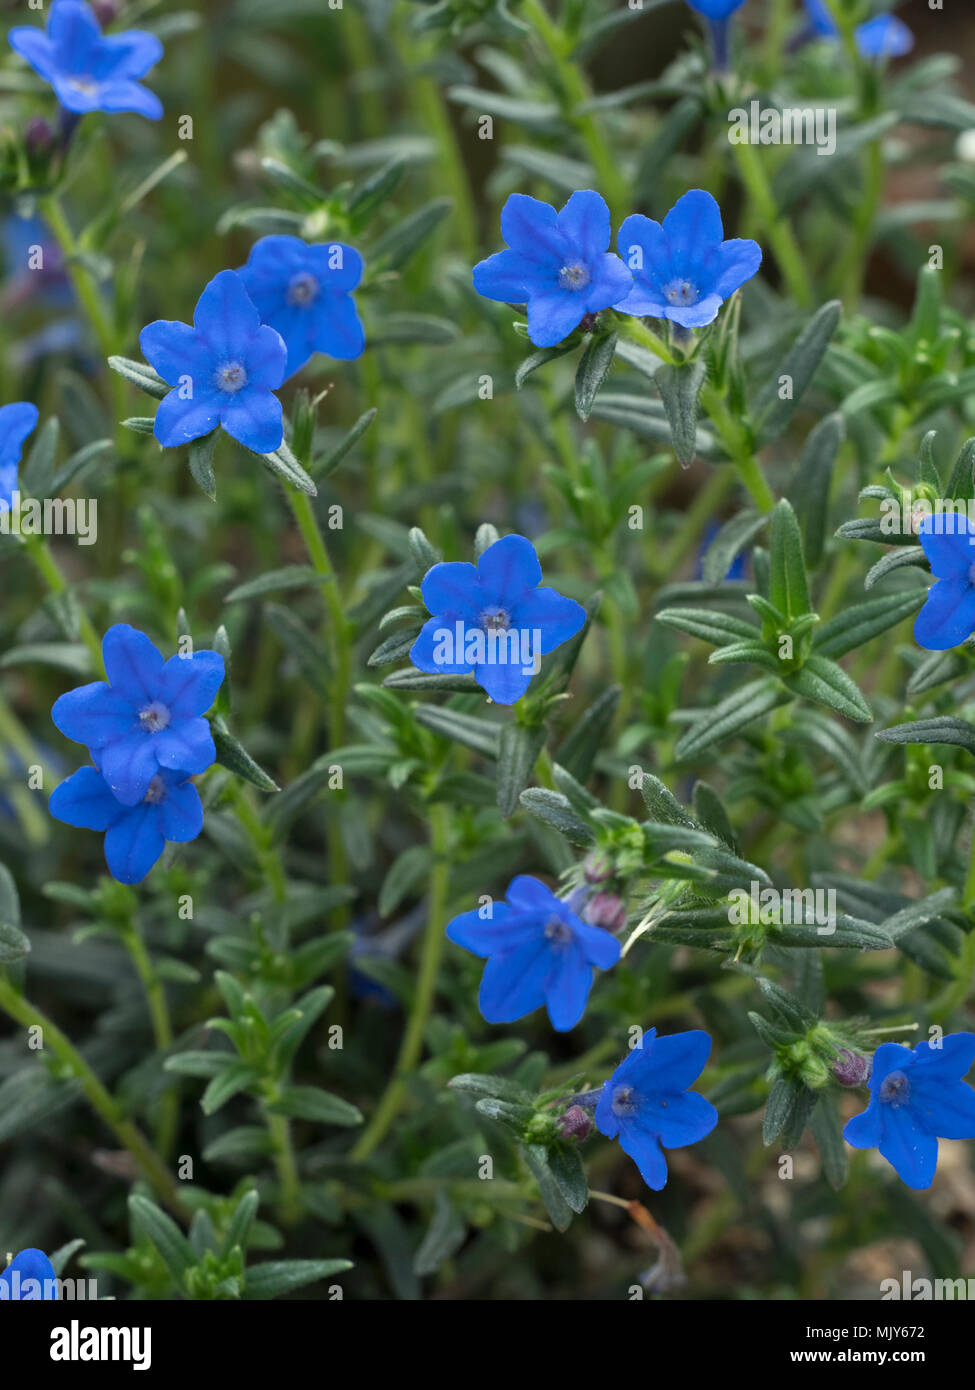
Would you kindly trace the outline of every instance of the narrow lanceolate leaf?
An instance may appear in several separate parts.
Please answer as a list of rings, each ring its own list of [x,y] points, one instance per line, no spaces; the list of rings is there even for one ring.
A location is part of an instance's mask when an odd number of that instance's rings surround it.
[[[311,471],[315,477],[320,480],[329,476],[339,465],[373,423],[377,413],[376,407],[364,412],[337,446],[331,450],[319,460],[313,460]]]
[[[864,584],[865,589],[869,590],[883,577],[891,571],[906,566],[923,567],[927,565],[927,558],[920,547],[912,545],[893,549],[884,554],[880,560],[872,566],[865,577]]]
[[[317,488],[315,483],[295,456],[285,440],[278,449],[268,454],[259,455],[268,470],[296,489],[311,496],[317,496]]]
[[[664,365],[655,373],[654,380],[662,399],[670,429],[674,452],[683,467],[689,466],[696,456],[696,431],[698,415],[698,397],[706,375],[706,365],[700,357],[690,362],[677,365]]]
[[[769,713],[774,708],[789,698],[776,678],[767,676],[750,683],[721,702],[714,708],[705,712],[679,739],[674,751],[679,759],[688,759],[741,732]]]
[[[796,512],[801,526],[806,562],[811,567],[817,566],[822,556],[827,530],[830,488],[836,456],[845,437],[845,421],[841,412],[834,412],[820,421],[810,433],[803,447],[797,467],[793,491]]]
[[[592,336],[583,354],[576,374],[574,387],[575,407],[579,418],[585,421],[589,418],[593,403],[613,361],[618,337],[616,331],[605,334]]]
[[[814,652],[807,660],[801,670],[784,678],[786,685],[796,694],[832,709],[839,714],[859,722],[870,722],[873,717],[870,707],[858,686],[844,670],[826,657]]]
[[[829,301],[814,314],[759,396],[754,412],[757,419],[759,444],[764,445],[779,437],[786,427],[817,370],[840,320],[842,307],[839,301]]]
[[[741,641],[757,640],[761,635],[760,630],[755,624],[736,616],[715,610],[677,607],[664,609],[656,614],[656,620],[667,626],[720,647]]]
[[[783,498],[777,505],[772,515],[770,542],[770,602],[790,620],[811,611],[798,521],[790,503]]]
[[[313,1086],[287,1086],[278,1099],[267,1107],[270,1112],[328,1125],[347,1127],[361,1124],[363,1116],[358,1108],[341,1098]]]
[[[941,716],[903,724],[877,732],[876,737],[886,742],[902,744],[949,744],[962,747],[975,755],[975,725],[965,720],[950,716]]]
[[[191,1246],[174,1221],[154,1203],[142,1195],[134,1194],[128,1200],[129,1209],[135,1231],[150,1240],[160,1254],[177,1283],[182,1283],[183,1276],[196,1262],[196,1257]]]
[[[146,364],[119,356],[111,356],[107,359],[109,367],[133,385],[147,394],[158,399],[164,398],[172,388],[150,367]]]
[[[279,790],[278,786],[270,777],[250,756],[239,742],[229,731],[220,717],[211,720],[211,730],[217,753],[217,761],[243,779],[265,792],[274,792]]]
[[[226,595],[225,602],[234,602],[263,596],[267,594],[306,587],[324,582],[324,577],[319,575],[311,566],[294,565],[268,572],[242,585],[238,586]]]
[[[832,658],[844,655],[897,624],[920,608],[926,597],[927,589],[921,588],[898,591],[845,610],[818,629],[813,638],[813,647],[821,655]]]
[[[521,792],[520,803],[530,813],[562,834],[572,843],[582,847],[588,846],[595,838],[593,830],[572,806],[568,798],[560,793],[544,788],[530,788]]]
[[[8,922],[0,921],[0,964],[9,964],[21,959],[30,952],[30,944],[26,935],[16,926]]]
[[[766,515],[752,511],[744,511],[733,517],[722,526],[707,549],[702,562],[702,575],[705,582],[717,584],[722,581],[741,550],[745,548],[765,526],[768,520]]]
[[[190,442],[188,449],[188,456],[190,471],[194,480],[204,493],[213,501],[216,497],[216,483],[213,462],[218,431],[214,430],[209,434]]]
[[[289,1293],[313,1283],[319,1282],[352,1268],[352,1262],[342,1259],[324,1260],[292,1260],[265,1262],[251,1267],[246,1271],[244,1293],[245,1299],[265,1300]]]
[[[809,1127],[821,1156],[823,1173],[828,1183],[835,1189],[841,1188],[845,1183],[848,1175],[849,1161],[834,1097],[822,1094],[810,1117]]]
[[[519,797],[531,777],[535,763],[545,743],[546,731],[545,726],[531,727],[509,722],[502,727],[498,750],[497,787],[497,804],[503,817],[510,817],[518,805]]]

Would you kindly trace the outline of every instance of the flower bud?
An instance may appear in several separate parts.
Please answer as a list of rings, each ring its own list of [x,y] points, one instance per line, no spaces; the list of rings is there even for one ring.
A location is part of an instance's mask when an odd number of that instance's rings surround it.
[[[561,1116],[560,1136],[564,1139],[575,1139],[581,1142],[588,1136],[592,1129],[592,1117],[580,1105],[574,1104]]]
[[[119,15],[121,8],[120,0],[92,0],[92,8],[99,23],[103,27],[112,23]]]
[[[610,879],[613,875],[613,865],[611,859],[604,851],[594,850],[587,857],[583,864],[585,878],[588,883],[595,884]]]
[[[620,931],[626,924],[627,916],[625,903],[618,895],[600,891],[589,902],[585,911],[585,920],[591,925],[605,929],[612,933]]]
[[[832,1073],[835,1079],[843,1086],[856,1087],[863,1085],[868,1081],[872,1070],[872,1059],[842,1047],[838,1053],[833,1064]]]
[[[33,117],[28,123],[24,132],[24,142],[28,155],[35,157],[47,154],[53,146],[55,136],[53,129],[49,122],[41,117]]]

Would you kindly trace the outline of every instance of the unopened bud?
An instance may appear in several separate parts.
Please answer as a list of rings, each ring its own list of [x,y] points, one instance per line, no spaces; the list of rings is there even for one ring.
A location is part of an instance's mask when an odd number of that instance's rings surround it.
[[[579,1105],[572,1105],[561,1118],[560,1136],[564,1139],[575,1139],[581,1142],[588,1136],[592,1129],[592,1117]]]
[[[837,1055],[832,1068],[833,1077],[843,1086],[856,1087],[864,1085],[869,1079],[872,1069],[872,1059],[842,1047]]]
[[[100,25],[105,26],[112,23],[118,16],[121,10],[121,5],[118,0],[92,0],[92,8]]]
[[[585,911],[585,919],[591,925],[605,929],[612,933],[620,931],[626,924],[627,916],[625,903],[618,895],[600,891],[589,902]]]
[[[584,875],[587,882],[594,884],[609,880],[613,875],[613,865],[609,856],[604,851],[596,850],[590,853],[584,862]]]
[[[27,124],[24,134],[24,143],[29,156],[38,156],[46,154],[52,148],[55,137],[53,128],[48,121],[41,117],[33,117]]]

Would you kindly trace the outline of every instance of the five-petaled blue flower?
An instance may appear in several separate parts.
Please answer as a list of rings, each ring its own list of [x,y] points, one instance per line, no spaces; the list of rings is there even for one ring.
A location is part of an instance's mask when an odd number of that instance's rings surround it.
[[[539,587],[543,575],[534,546],[523,536],[509,535],[489,546],[475,565],[461,562],[438,563],[428,571],[421,585],[423,600],[431,614],[410,651],[410,659],[421,672],[451,674],[470,673],[496,704],[511,705],[523,696],[539,666],[541,655],[547,655],[582,629],[586,615],[581,605],[547,587]]]
[[[283,406],[273,392],[284,383],[288,351],[278,331],[263,323],[237,272],[225,269],[210,281],[197,303],[192,327],[182,322],[158,320],[143,328],[139,343],[144,356],[166,382],[174,387],[160,403],[155,418],[154,435],[163,447],[174,447],[211,433],[218,425],[247,448],[259,454],[272,453],[283,440]]]
[[[849,1120],[843,1130],[845,1140],[855,1148],[878,1148],[906,1185],[917,1190],[930,1188],[936,1168],[938,1153],[938,1137],[950,1139],[975,1139],[975,1091],[962,1080],[975,1060],[975,1033],[957,1033],[944,1036],[939,1047],[923,1040],[912,1050],[897,1043],[884,1043],[875,1051],[869,1087],[872,1096],[867,1110]]]
[[[881,59],[904,56],[914,48],[914,36],[909,27],[894,14],[880,14],[858,25],[854,32],[858,48],[865,57]],[[815,36],[835,39],[839,37],[839,30],[824,0],[805,0],[811,30]]]
[[[559,1031],[570,1031],[583,1016],[593,979],[593,968],[608,969],[619,960],[620,943],[605,930],[583,922],[565,901],[558,898],[539,880],[520,874],[508,886],[506,901],[490,904],[491,917],[484,919],[481,908],[459,915],[449,923],[445,931],[450,940],[478,956],[488,958],[480,985],[479,1006],[483,1017],[490,1023],[510,1023],[545,1005],[553,1027]]]
[[[39,414],[37,407],[29,402],[17,402],[0,407],[0,513],[8,511],[12,505],[13,495],[18,483],[18,470],[24,441],[37,425]]]
[[[138,82],[163,56],[163,47],[158,38],[148,32],[133,30],[105,37],[90,6],[80,0],[56,0],[51,9],[46,33],[33,26],[19,26],[9,30],[9,43],[54,90],[63,109],[80,115],[98,110],[106,112],[134,112],[155,120],[161,119],[164,110],[158,97]]]
[[[618,1137],[622,1148],[636,1163],[647,1185],[656,1191],[665,1187],[668,1166],[660,1147],[675,1148],[690,1145],[705,1137],[717,1125],[718,1113],[705,1097],[688,1089],[704,1068],[711,1049],[711,1037],[699,1029],[658,1038],[654,1027],[644,1034],[640,1046],[634,1047],[603,1087],[595,1112],[596,1128],[608,1138]]]
[[[501,230],[508,249],[495,254],[473,267],[474,290],[486,298],[507,303],[527,305],[529,339],[538,347],[554,346],[568,336],[586,316],[620,303],[632,287],[632,277],[616,255],[610,252],[610,212],[603,198],[595,191],[575,191],[561,210],[524,194],[511,194],[501,213]]]
[[[125,623],[112,626],[103,639],[102,652],[108,681],[91,682],[61,696],[52,707],[52,721],[66,737],[87,745],[111,792],[127,807],[142,804],[157,773],[178,770],[186,777],[204,772],[216,759],[215,746],[205,712],[211,707],[225,675],[224,659],[217,651],[203,650],[165,660],[146,635]]]
[[[940,512],[925,517],[917,530],[921,544],[937,582],[930,588],[924,605],[914,620],[914,637],[920,646],[933,651],[947,650],[960,644],[975,631],[975,530],[965,516]]]
[[[159,859],[167,842],[185,842],[197,838],[203,827],[203,808],[196,788],[185,771],[162,769],[153,774],[144,798],[135,805],[126,805],[115,796],[101,772],[93,767],[83,767],[55,789],[49,800],[49,809],[54,817],[75,827],[105,832],[105,858],[112,876],[119,882],[133,884],[140,882]]]
[[[701,327],[714,321],[723,302],[758,271],[763,255],[756,241],[737,239],[725,241],[720,210],[713,196],[702,190],[691,190],[681,197],[660,224],[638,213],[625,218],[618,235],[618,248],[634,275],[635,283],[629,296],[616,306],[621,313],[669,319],[685,328]]]
[[[56,1301],[58,1297],[57,1279],[51,1262],[43,1252],[35,1248],[28,1248],[19,1252],[0,1275],[0,1301]]]
[[[260,239],[252,248],[247,264],[237,271],[262,320],[280,334],[288,350],[287,375],[291,376],[302,368],[316,351],[344,361],[360,357],[365,347],[364,331],[351,294],[362,279],[363,261],[359,251],[342,243],[309,245],[294,236],[272,235]]]

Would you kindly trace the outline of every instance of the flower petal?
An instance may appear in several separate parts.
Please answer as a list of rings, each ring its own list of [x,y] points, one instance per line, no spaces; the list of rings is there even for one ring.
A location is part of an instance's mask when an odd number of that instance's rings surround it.
[[[250,338],[256,335],[261,323],[258,311],[249,297],[240,276],[230,269],[220,272],[208,283],[200,297],[194,312],[194,327],[204,338],[216,354],[231,356]]]
[[[665,217],[662,225],[665,236],[672,249],[680,252],[683,257],[694,256],[723,242],[723,228],[719,206],[711,194],[703,190],[689,190],[679,199]]]
[[[155,737],[141,729],[126,737],[116,740],[99,750],[97,762],[112,792],[121,803],[130,807],[142,802],[158,769],[155,751]]]
[[[484,957],[502,954],[541,936],[538,926],[515,913],[506,903],[496,901],[491,906],[492,917],[488,918],[481,917],[482,908],[458,915],[446,926],[446,935],[450,941],[477,956]]]
[[[872,1099],[867,1109],[849,1120],[844,1127],[843,1136],[847,1143],[858,1149],[878,1147],[882,1138],[882,1103],[876,1099]]]
[[[354,360],[361,356],[365,347],[365,331],[354,302],[348,294],[335,295],[329,294],[323,297],[321,310],[317,318],[314,339],[315,350],[339,360]]]
[[[225,431],[247,448],[260,455],[272,453],[281,445],[283,438],[283,408],[280,400],[269,390],[245,388],[235,396],[229,398],[220,410],[220,422]],[[282,353],[282,362],[286,361],[286,353]]]
[[[55,59],[53,47],[46,33],[33,26],[16,26],[9,31],[8,40],[12,48],[46,81],[50,81],[55,69]]]
[[[424,603],[432,615],[452,618],[474,618],[482,606],[478,572],[474,565],[461,562],[441,562],[431,567],[422,580],[421,591]]]
[[[554,207],[525,194],[514,193],[509,196],[501,213],[500,221],[502,237],[507,246],[522,253],[537,266],[556,261],[555,270],[561,265],[565,249],[565,242],[558,225],[558,215]]]
[[[762,250],[754,240],[732,239],[721,244],[717,249],[709,266],[713,277],[707,287],[708,291],[725,300],[742,285],[756,274],[762,262]]]
[[[492,957],[485,966],[479,993],[479,1006],[483,1017],[489,1023],[505,1023],[512,1022],[533,1012],[545,1002],[545,983],[551,964],[549,947],[543,935],[539,935],[510,951]]]
[[[916,642],[927,650],[944,651],[960,645],[975,629],[975,586],[966,578],[939,579],[929,590],[925,603],[915,618],[913,632]]]
[[[166,661],[158,681],[158,696],[175,717],[188,718],[203,715],[210,709],[225,677],[225,660],[218,652],[201,648],[190,656],[175,656]]]
[[[648,1098],[641,1112],[641,1121],[645,1117],[651,1121],[648,1126],[656,1131],[664,1148],[683,1147],[700,1141],[716,1127],[719,1117],[716,1108],[699,1092],[685,1091],[677,1094],[660,1095]]]
[[[533,293],[552,284],[554,267],[540,275],[538,264],[519,251],[503,250],[478,263],[473,269],[473,287],[478,294],[490,300],[514,304],[525,304]]]
[[[511,624],[525,630],[541,632],[541,653],[546,656],[579,632],[586,622],[586,610],[576,601],[566,597],[549,587],[539,587],[531,590],[518,600]]]
[[[660,1190],[665,1186],[667,1178],[667,1163],[656,1136],[648,1132],[629,1119],[620,1127],[619,1140],[621,1147],[635,1162],[644,1180],[652,1190]]]
[[[585,300],[577,291],[555,289],[533,293],[527,303],[528,328],[530,341],[538,347],[550,347],[561,343],[578,325],[586,311]]]
[[[200,774],[216,761],[216,751],[209,723],[204,717],[180,720],[178,725],[171,725],[151,736],[155,759],[160,767],[183,770],[189,774]]]
[[[975,529],[970,524],[967,516],[946,512],[940,512],[924,517],[918,530],[918,536],[933,575],[940,580],[968,576],[975,561]]]
[[[647,1066],[637,1070],[641,1086],[649,1091],[670,1092],[684,1091],[696,1080],[706,1065],[712,1046],[711,1037],[702,1030],[688,1030],[683,1032],[657,1037],[649,1052],[644,1051]]]
[[[593,969],[586,959],[580,947],[576,942],[551,952],[553,958],[545,982],[545,1000],[550,1021],[555,1031],[566,1032],[576,1026],[583,1016],[593,980]]]
[[[128,624],[115,624],[105,633],[102,644],[102,654],[107,676],[112,688],[134,703],[146,705],[158,697],[164,668],[163,658],[157,648],[145,634]]]
[[[610,212],[607,204],[600,194],[592,190],[581,190],[573,193],[557,215],[557,226],[570,247],[579,249],[587,262],[594,263],[606,252],[610,242]]]
[[[127,814],[108,829],[105,840],[105,856],[110,872],[117,881],[129,884],[140,882],[157,862],[165,847],[165,839],[159,827],[160,817],[158,806],[144,803],[132,808]]]
[[[139,729],[137,712],[131,699],[123,693],[113,689],[105,682],[94,682],[65,693],[55,703],[51,711],[54,724],[65,737],[84,744],[91,749],[98,749],[115,740],[129,735]]]
[[[882,1133],[878,1149],[893,1167],[905,1184],[915,1190],[923,1190],[930,1187],[935,1173],[938,1149],[937,1138],[924,1132],[917,1123],[910,1106],[883,1105],[882,1110]]]
[[[191,780],[167,786],[165,798],[159,804],[161,831],[166,841],[183,843],[198,838],[203,826],[203,807],[196,787]]]
[[[95,767],[83,767],[55,788],[49,799],[49,810],[56,819],[76,827],[105,832],[114,819],[125,813],[125,809],[113,795],[101,773]]]
[[[911,1072],[909,1107],[921,1127],[929,1134],[955,1140],[975,1138],[975,1091],[966,1083],[959,1081],[945,1081],[916,1068]]]
[[[210,433],[220,424],[220,394],[213,390],[197,395],[192,399],[182,399],[178,388],[171,391],[160,403],[155,416],[154,433],[157,442],[163,447],[178,447]]]
[[[171,385],[176,385],[181,378],[189,377],[192,381],[205,389],[213,376],[214,364],[211,351],[192,326],[178,321],[157,320],[146,326],[140,333],[139,341],[142,354],[159,375]]]
[[[472,672],[472,668],[464,659],[464,642],[457,651],[456,635],[453,623],[440,616],[432,616],[424,625],[409,652],[409,659],[418,670],[432,674],[464,674]],[[455,657],[453,661],[447,660],[448,655]]]
[[[519,665],[505,664],[485,664],[477,665],[474,670],[475,679],[494,703],[506,706],[516,703],[526,692],[530,684],[533,673]]]
[[[535,588],[541,581],[542,573],[536,550],[528,539],[518,534],[511,534],[501,538],[486,549],[477,561],[477,571],[485,601],[497,604],[511,613],[519,611],[527,596],[526,592]]]

